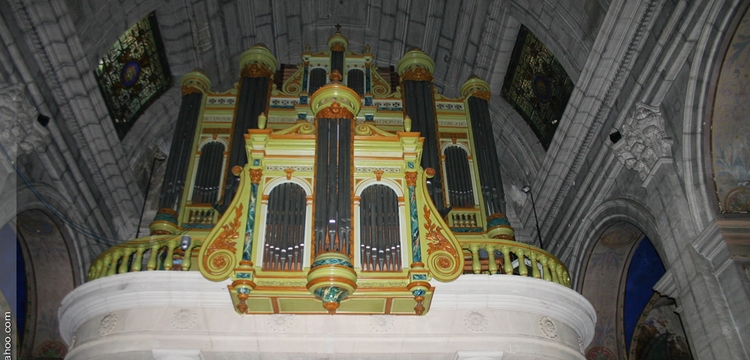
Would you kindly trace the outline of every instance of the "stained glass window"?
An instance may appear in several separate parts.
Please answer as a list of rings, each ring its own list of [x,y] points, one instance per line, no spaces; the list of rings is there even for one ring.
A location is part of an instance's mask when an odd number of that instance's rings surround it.
[[[135,24],[120,37],[100,61],[95,71],[96,79],[107,106],[115,128],[120,139],[124,137],[138,117],[154,100],[172,86],[172,79],[154,13],[152,13]]]
[[[501,96],[508,101],[525,120],[536,134],[545,150],[548,149],[573,89],[574,85],[563,68],[546,46],[532,33],[525,26],[521,27],[511,58],[501,92]]]

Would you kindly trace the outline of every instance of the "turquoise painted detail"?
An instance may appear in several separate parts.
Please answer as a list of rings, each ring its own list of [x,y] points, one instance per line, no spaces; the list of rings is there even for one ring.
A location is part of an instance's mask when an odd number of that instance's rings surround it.
[[[158,220],[167,221],[176,224],[177,222],[177,218],[169,214],[163,213],[159,213],[155,216],[154,221]]]
[[[415,274],[412,276],[413,280],[427,280],[427,275],[425,274]]]
[[[236,278],[243,279],[249,279],[251,278],[250,273],[238,273],[236,276]]]
[[[412,255],[413,262],[422,262],[421,245],[420,245],[418,216],[417,213],[417,208],[416,193],[415,186],[409,186],[410,208],[411,229],[412,245]],[[408,163],[413,167],[413,163]]]
[[[459,233],[476,232],[483,232],[483,230],[484,229],[476,227],[478,228],[451,228],[451,231],[455,233]]]
[[[298,118],[296,119],[301,120],[306,120],[307,118],[306,114],[302,113],[298,113]]]
[[[325,258],[323,259],[317,260],[312,264],[311,269],[324,265],[339,265],[351,268],[353,268],[353,265],[347,260],[335,258]]]
[[[364,100],[365,106],[373,106],[373,98],[369,96],[366,96]]]
[[[254,230],[255,214],[256,200],[257,196],[258,184],[252,182],[251,187],[251,193],[250,200],[249,204],[244,246],[242,259],[244,260],[251,261],[253,240]]]
[[[416,289],[418,290],[415,290],[411,293],[415,296],[424,296],[426,292],[422,289]]]
[[[238,293],[243,294],[248,294],[250,293],[250,289],[246,287],[240,287],[237,291]]]
[[[365,120],[368,121],[374,121],[374,115],[365,115]]]
[[[210,224],[199,224],[185,223],[187,224],[183,224],[184,229],[185,228],[194,229],[210,229],[214,227],[214,225]]]
[[[407,168],[410,169],[414,169],[414,162],[408,162],[407,164]]]
[[[498,217],[488,220],[488,228],[492,228],[491,227],[503,225],[510,226],[510,224],[508,220],[504,218]]]
[[[253,166],[260,166],[260,159],[254,159],[253,162]]]
[[[347,298],[349,294],[347,290],[334,286],[324,287],[319,288],[314,291],[314,295],[318,298],[327,303],[330,302],[334,302],[338,303],[342,300]]]
[[[308,96],[301,96],[300,99],[300,104],[308,104]],[[303,87],[304,89],[304,86]]]
[[[307,91],[308,82],[309,70],[308,66],[306,66],[304,67],[303,78],[302,87],[302,91]],[[303,104],[307,104],[307,98],[308,97],[304,96],[300,98],[301,102],[299,103]],[[302,98],[304,97],[305,98],[305,102],[302,102]]]

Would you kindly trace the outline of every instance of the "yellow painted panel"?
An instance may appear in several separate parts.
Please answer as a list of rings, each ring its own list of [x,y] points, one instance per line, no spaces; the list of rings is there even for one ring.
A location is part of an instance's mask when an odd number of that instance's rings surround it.
[[[282,298],[278,299],[280,313],[308,313],[312,312],[321,313],[326,313],[327,311],[323,306],[321,301],[315,298],[311,297],[312,298]]]
[[[359,299],[351,298],[341,302],[337,313],[376,313],[381,314],[385,312],[386,299],[382,298],[369,298]]]
[[[254,298],[250,297],[246,302],[248,306],[249,311],[253,313],[273,313],[273,309],[272,304],[270,298]]]

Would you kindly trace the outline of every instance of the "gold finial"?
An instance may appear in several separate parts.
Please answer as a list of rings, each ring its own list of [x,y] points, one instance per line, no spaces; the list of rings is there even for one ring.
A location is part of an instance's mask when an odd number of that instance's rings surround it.
[[[305,52],[310,52],[311,48],[310,44],[306,44],[305,47]]]
[[[339,71],[334,69],[330,76],[331,81],[336,82],[340,82],[342,79],[342,77]]]
[[[369,44],[365,45],[365,50],[364,52],[369,54],[371,50],[371,48]]]
[[[412,120],[408,115],[406,116],[405,116],[403,120],[404,128],[405,132],[411,132],[412,124]]]
[[[267,120],[267,115],[266,117],[265,113],[261,113],[258,117],[258,128],[260,129],[264,129],[266,128]]]

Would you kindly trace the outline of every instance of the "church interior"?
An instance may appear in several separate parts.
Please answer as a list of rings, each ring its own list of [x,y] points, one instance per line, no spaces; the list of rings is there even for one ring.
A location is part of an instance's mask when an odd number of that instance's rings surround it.
[[[3,356],[10,359],[745,359],[750,357],[750,93],[750,2],[737,0],[507,0],[332,0],[186,1],[0,0],[0,221],[0,307],[4,313]]]

